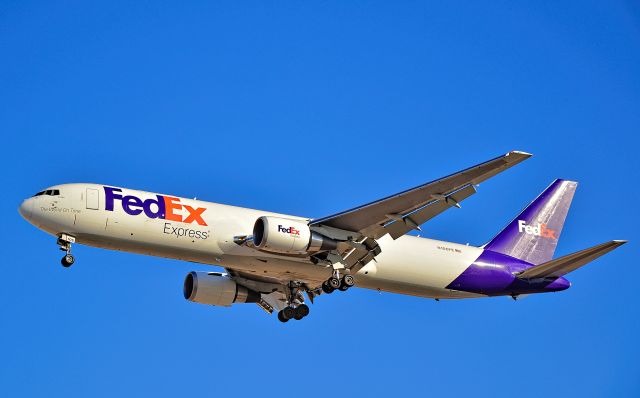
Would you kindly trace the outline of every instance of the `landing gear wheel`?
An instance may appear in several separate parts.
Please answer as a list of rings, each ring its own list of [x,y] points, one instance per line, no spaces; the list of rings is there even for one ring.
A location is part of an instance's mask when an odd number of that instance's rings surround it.
[[[300,304],[295,310],[295,314],[294,319],[299,320],[307,316],[310,312],[310,311],[309,307],[305,304]]]
[[[351,275],[345,275],[342,281],[342,284],[346,286],[350,287],[354,286],[355,282],[354,277]]]
[[[59,235],[57,240],[57,244],[61,250],[65,252],[65,256],[61,260],[61,264],[65,267],[69,267],[73,264],[75,260],[71,252],[71,244],[76,242],[75,237],[63,233]]]
[[[295,314],[295,309],[291,307],[285,307],[281,312],[284,318],[285,318],[288,320],[294,318]]]
[[[289,318],[286,318],[283,313],[283,311],[279,311],[277,315],[279,322],[280,320],[283,324],[284,323],[288,322]]]
[[[61,263],[65,268],[69,267],[73,264],[75,260],[73,256],[74,255],[68,254],[61,259]]]
[[[338,289],[340,287],[341,283],[339,279],[335,277],[330,277],[327,282],[330,287],[334,289]]]
[[[322,289],[324,293],[331,294],[335,289],[329,285],[327,281],[326,281],[322,283]]]
[[[345,291],[349,289],[349,286],[345,285],[346,284],[341,284],[339,288],[337,288],[341,291]]]

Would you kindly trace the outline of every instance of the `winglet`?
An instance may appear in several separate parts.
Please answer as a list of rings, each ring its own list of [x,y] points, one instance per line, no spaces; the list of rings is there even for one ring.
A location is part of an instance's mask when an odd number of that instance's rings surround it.
[[[509,163],[519,162],[527,159],[533,156],[531,153],[529,153],[521,151],[514,150],[505,154],[505,160]]]
[[[478,185],[482,182],[512,167],[533,156],[532,154],[526,152],[513,150],[499,157],[492,160],[493,161],[499,160],[502,164],[490,172],[483,174],[481,178],[474,179],[470,182],[474,185]],[[485,163],[492,162],[490,161]]]
[[[521,156],[528,157],[526,158],[533,156],[532,154],[527,152],[515,150],[513,150],[509,152],[508,151],[507,155],[512,154],[516,154]]]

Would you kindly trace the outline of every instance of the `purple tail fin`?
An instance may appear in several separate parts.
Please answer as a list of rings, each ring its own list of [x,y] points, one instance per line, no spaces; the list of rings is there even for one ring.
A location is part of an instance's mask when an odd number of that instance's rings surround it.
[[[552,259],[567,214],[577,186],[577,182],[557,179],[549,187],[532,202],[494,238],[483,247],[487,250],[502,253],[537,265],[548,261]]]

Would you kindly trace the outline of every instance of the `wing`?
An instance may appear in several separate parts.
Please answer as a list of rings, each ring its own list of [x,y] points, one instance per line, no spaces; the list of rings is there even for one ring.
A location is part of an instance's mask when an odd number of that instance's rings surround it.
[[[496,158],[442,178],[376,201],[333,215],[311,221],[310,226],[321,227],[327,227],[359,233],[363,236],[372,239],[376,239],[388,233],[394,240],[413,229],[419,229],[419,225],[425,222],[453,206],[460,207],[459,203],[476,192],[475,186],[484,181],[532,156],[531,154],[517,151],[513,151]]]
[[[496,158],[442,178],[359,207],[324,218],[312,220],[309,225],[313,230],[341,241],[337,247],[338,260],[354,273],[376,257],[381,251],[376,239],[388,234],[395,240],[413,229],[419,229],[420,225],[451,207],[460,207],[459,203],[476,192],[476,185],[532,156],[531,154],[517,151],[513,151]],[[326,260],[333,264],[337,260],[328,255],[324,259],[313,256],[315,261]]]

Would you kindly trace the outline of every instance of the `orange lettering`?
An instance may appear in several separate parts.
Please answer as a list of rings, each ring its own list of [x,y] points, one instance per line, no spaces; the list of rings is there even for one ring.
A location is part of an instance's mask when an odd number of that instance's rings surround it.
[[[204,226],[208,226],[202,218],[202,213],[207,209],[205,208],[199,208],[195,209],[187,205],[183,205],[183,206],[189,213],[189,215],[185,218],[184,222],[187,223],[191,223],[195,221],[200,225]]]
[[[182,207],[182,205],[178,203],[172,203],[180,200],[177,198],[164,196],[165,208],[165,219],[168,220],[182,222],[182,215],[174,213],[174,210],[180,210]]]

